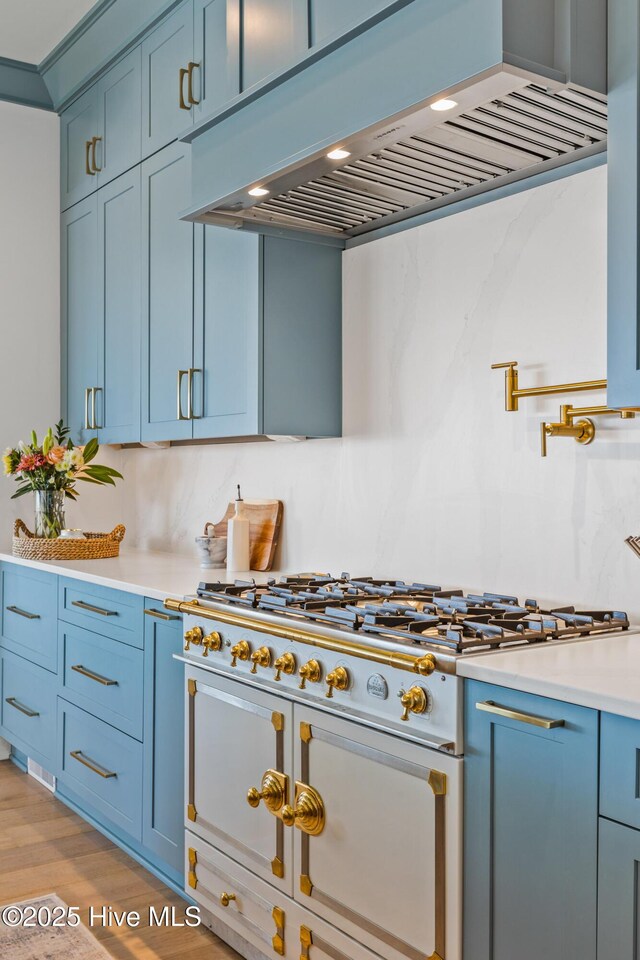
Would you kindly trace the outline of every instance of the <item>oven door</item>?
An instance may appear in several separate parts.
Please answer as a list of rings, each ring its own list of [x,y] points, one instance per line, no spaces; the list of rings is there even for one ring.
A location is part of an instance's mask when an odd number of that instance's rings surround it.
[[[461,960],[461,862],[462,760],[307,707],[294,707],[294,783],[292,805],[283,814],[284,823],[293,824],[296,840],[294,851],[295,898],[305,906],[387,960]]]
[[[282,794],[280,806],[288,802],[292,708],[288,702],[264,692],[194,667],[186,667],[186,828],[285,893],[292,891],[292,835],[272,810],[277,806],[278,789]]]

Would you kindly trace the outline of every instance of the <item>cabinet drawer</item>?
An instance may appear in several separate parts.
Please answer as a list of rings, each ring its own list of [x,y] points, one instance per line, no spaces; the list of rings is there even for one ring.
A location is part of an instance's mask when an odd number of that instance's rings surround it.
[[[85,583],[81,581],[61,578],[59,603],[60,619],[139,648],[143,648],[143,598],[137,595]]]
[[[199,904],[242,936],[265,954],[285,956],[286,918],[286,898],[266,883],[188,831],[185,836],[185,889]]]
[[[109,638],[103,637],[80,628],[60,624],[60,642],[63,655],[62,677],[64,696],[77,705],[133,737],[142,740],[143,682],[143,651]]]
[[[1,710],[2,734],[14,745],[36,759],[48,762],[50,767],[55,761],[56,715],[56,679],[50,672],[5,651],[2,657],[2,691]]]
[[[3,596],[2,609],[2,645],[13,652],[53,672],[57,672],[57,576],[6,563],[2,569]]]
[[[142,744],[62,699],[58,698],[59,755],[58,760],[60,782],[115,824],[136,839],[141,840],[142,780]]]
[[[600,813],[604,816],[640,829],[640,721],[602,713],[600,737]]]

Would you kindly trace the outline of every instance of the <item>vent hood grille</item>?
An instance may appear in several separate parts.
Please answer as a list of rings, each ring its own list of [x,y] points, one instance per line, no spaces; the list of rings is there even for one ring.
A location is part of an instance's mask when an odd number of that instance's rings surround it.
[[[445,203],[462,191],[481,190],[519,176],[571,159],[607,140],[607,97],[569,85],[555,92],[540,84],[529,83],[437,124],[414,132],[390,145],[385,135],[385,145],[352,159],[322,175],[304,180],[304,166],[297,172],[301,182],[240,211],[237,205],[218,209],[220,214],[344,237],[354,236],[389,222]]]

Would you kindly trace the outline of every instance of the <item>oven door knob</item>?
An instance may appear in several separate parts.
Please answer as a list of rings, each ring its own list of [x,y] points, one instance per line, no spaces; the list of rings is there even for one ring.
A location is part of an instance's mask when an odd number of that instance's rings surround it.
[[[247,793],[247,803],[254,808],[258,808],[262,800],[266,807],[273,813],[279,811],[283,806],[287,797],[288,789],[288,777],[278,771],[268,769],[263,776],[260,791],[255,787],[251,787]]]
[[[350,677],[346,667],[338,666],[326,676],[326,681],[328,688],[327,693],[324,695],[328,698],[333,698],[333,693],[334,689],[341,691],[345,691],[349,689],[350,683]]]
[[[210,651],[219,651],[222,647],[222,638],[219,632],[213,631],[202,640],[203,652],[203,657],[208,657]]]
[[[299,675],[301,679],[299,685],[299,689],[305,689],[307,682],[317,683],[321,681],[322,677],[322,669],[318,661],[314,659],[311,659],[300,668]]]
[[[244,661],[248,661],[251,655],[251,648],[249,644],[246,640],[241,640],[231,647],[231,655],[232,657],[231,666],[235,668],[238,660]]]
[[[422,714],[426,712],[428,704],[428,698],[426,693],[422,687],[417,686],[413,686],[408,691],[400,690],[399,695],[403,708],[402,721],[408,721],[410,713],[418,714]]]
[[[199,625],[189,630],[184,634],[185,644],[184,651],[189,651],[191,644],[201,646],[204,634],[202,629]]]
[[[269,648],[265,646],[262,646],[251,654],[251,660],[253,665],[251,669],[251,674],[256,674],[258,667],[268,668],[271,664],[271,652]]]
[[[274,678],[275,681],[280,681],[282,673],[290,676],[295,674],[296,670],[296,661],[295,657],[292,653],[288,652],[283,654],[275,660],[274,666],[276,670]]]
[[[282,809],[280,815],[285,826],[290,827],[295,826],[303,832],[311,836],[317,836],[323,832],[325,825],[326,817],[323,799],[316,789],[311,786],[301,782],[296,782],[295,807],[286,804]]]

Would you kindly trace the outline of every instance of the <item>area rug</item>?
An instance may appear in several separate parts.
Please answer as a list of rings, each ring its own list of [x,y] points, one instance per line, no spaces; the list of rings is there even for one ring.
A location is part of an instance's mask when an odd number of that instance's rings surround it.
[[[56,926],[48,925],[50,917],[58,917],[68,910],[68,905],[53,893],[38,898],[0,907],[0,957],[7,960],[109,960],[109,955],[83,924]],[[19,920],[25,916],[35,926],[25,925]],[[37,923],[39,915],[42,923]]]

